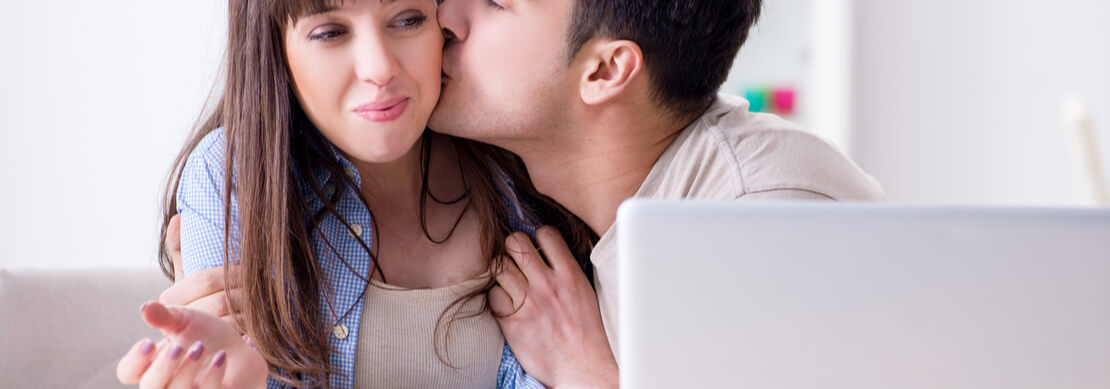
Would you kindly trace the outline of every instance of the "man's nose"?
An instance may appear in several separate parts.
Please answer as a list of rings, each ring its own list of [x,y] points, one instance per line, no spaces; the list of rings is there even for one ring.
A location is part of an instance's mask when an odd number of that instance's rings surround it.
[[[459,41],[465,41],[469,30],[469,13],[473,6],[474,0],[443,0],[437,9],[437,13],[438,19],[443,30],[444,35],[446,42]]]

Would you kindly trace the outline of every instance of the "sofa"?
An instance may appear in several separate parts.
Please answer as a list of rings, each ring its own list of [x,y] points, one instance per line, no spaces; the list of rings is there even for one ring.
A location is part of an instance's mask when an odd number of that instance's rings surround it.
[[[143,302],[155,299],[171,283],[154,263],[148,267],[73,269],[0,269],[0,349],[3,353],[0,369],[0,388],[124,388],[115,378],[115,366],[118,359],[140,338],[162,339],[160,333],[147,327],[140,317],[139,308]]]

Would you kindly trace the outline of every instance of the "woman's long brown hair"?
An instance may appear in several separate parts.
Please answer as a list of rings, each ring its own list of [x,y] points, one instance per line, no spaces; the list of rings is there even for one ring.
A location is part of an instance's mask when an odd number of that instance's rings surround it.
[[[307,169],[322,168],[341,178],[337,193],[360,192],[345,176],[338,161],[320,149],[328,141],[311,126],[294,96],[283,48],[283,34],[290,21],[331,4],[329,0],[229,0],[228,42],[219,97],[210,97],[216,104],[197,124],[174,163],[163,199],[163,218],[159,261],[167,277],[173,278],[173,262],[164,250],[168,223],[177,212],[176,195],[186,159],[201,140],[217,128],[224,127],[226,141],[223,203],[225,231],[230,232],[237,222],[240,233],[236,252],[231,251],[230,233],[224,236],[225,264],[237,262],[240,266],[223,268],[229,285],[239,285],[242,297],[232,309],[240,311],[239,324],[271,366],[271,372],[285,383],[300,387],[330,386],[328,376],[336,372],[330,364],[329,329],[319,298],[322,293],[334,305],[325,275],[309,242],[318,222],[330,214],[347,224],[335,209],[338,196],[329,199]],[[490,145],[437,135],[424,136],[454,141],[466,187],[467,210],[477,213],[482,226],[481,245],[490,260],[490,272],[498,271],[512,216],[498,170],[512,180],[517,197],[527,204],[526,217],[558,227],[585,269],[589,269],[586,259],[595,236],[577,217],[534,189],[518,157]],[[303,189],[308,189],[326,203],[322,210],[309,210]],[[470,294],[463,299],[480,298],[494,283],[492,278],[483,289]],[[368,245],[362,244],[374,260],[372,274],[358,276],[367,280],[380,268]],[[239,219],[231,221],[231,195],[236,197]],[[424,186],[422,196],[438,201]],[[427,177],[427,155],[423,165]]]

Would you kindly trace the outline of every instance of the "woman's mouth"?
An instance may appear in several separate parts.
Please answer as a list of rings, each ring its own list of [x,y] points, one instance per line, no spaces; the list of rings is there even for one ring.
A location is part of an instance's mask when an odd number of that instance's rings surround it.
[[[409,100],[409,97],[399,97],[386,100],[368,103],[359,106],[352,111],[357,115],[368,121],[375,122],[386,122],[394,120],[401,116],[406,111]]]

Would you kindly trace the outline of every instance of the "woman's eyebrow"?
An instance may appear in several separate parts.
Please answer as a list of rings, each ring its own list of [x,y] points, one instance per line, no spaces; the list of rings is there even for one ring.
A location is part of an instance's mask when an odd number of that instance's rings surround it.
[[[332,12],[336,11],[340,8],[333,5],[330,5],[320,8],[312,10],[304,15],[304,17],[309,17]]]

